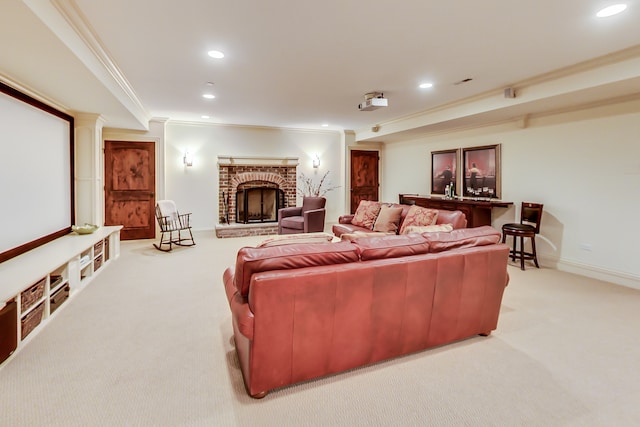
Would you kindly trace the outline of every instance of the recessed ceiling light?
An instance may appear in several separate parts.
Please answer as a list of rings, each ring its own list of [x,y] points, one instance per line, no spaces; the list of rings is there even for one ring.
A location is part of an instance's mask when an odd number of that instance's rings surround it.
[[[221,59],[224,58],[224,53],[221,52],[216,50],[210,50],[212,51],[208,51],[208,55],[213,58],[217,59]]]
[[[434,85],[431,83],[423,83],[419,85],[419,88],[425,89],[426,88],[430,88]]]
[[[607,17],[615,15],[622,12],[627,8],[627,4],[618,4],[610,6],[609,6],[600,10],[596,15],[598,17]]]
[[[329,125],[330,124],[325,123],[320,126],[324,127],[328,127]]]
[[[215,97],[215,95],[206,93],[202,95],[204,98],[209,99],[214,99]]]
[[[202,115],[201,118],[204,119],[208,119],[211,117],[207,115]]]

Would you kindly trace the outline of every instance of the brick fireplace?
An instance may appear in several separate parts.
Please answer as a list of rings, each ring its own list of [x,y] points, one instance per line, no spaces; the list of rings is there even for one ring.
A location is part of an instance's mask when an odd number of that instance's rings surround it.
[[[218,238],[277,234],[277,217],[264,218],[254,222],[247,221],[243,206],[237,206],[237,200],[236,196],[239,190],[242,194],[249,189],[274,189],[277,195],[279,190],[283,191],[278,203],[278,207],[296,206],[297,192],[297,174],[298,158],[218,156],[219,182],[219,204],[218,211],[220,223],[216,228],[216,234]],[[242,220],[238,221],[238,211],[240,211]]]

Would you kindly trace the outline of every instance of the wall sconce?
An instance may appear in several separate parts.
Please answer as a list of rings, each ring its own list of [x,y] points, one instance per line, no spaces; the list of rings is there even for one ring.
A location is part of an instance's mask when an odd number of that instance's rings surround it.
[[[313,168],[318,168],[320,165],[320,159],[318,155],[314,155],[312,162]]]
[[[193,164],[193,156],[187,151],[186,151],[183,158],[183,162],[185,166],[191,167]]]

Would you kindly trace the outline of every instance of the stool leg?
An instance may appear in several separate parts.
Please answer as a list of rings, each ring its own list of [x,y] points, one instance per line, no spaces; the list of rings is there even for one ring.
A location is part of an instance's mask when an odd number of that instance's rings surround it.
[[[524,263],[525,258],[524,253],[524,237],[522,236],[520,236],[520,253],[519,253],[521,264],[521,270],[525,270]]]
[[[532,251],[533,259],[536,267],[539,268],[540,268],[538,263],[536,251],[535,240],[535,234],[531,239]]]
[[[511,254],[512,256],[512,261],[515,261],[516,257],[516,252],[517,236],[513,236],[513,249]]]

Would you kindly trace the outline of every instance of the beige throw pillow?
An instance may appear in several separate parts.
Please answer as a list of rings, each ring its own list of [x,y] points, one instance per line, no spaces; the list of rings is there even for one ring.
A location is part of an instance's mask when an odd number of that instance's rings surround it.
[[[450,232],[454,229],[452,224],[435,224],[437,225],[421,226],[409,226],[405,228],[405,234],[414,233],[437,232]]]
[[[373,231],[379,232],[392,233],[397,233],[400,221],[403,208],[401,207],[392,207],[384,204],[381,208],[373,227]]]

